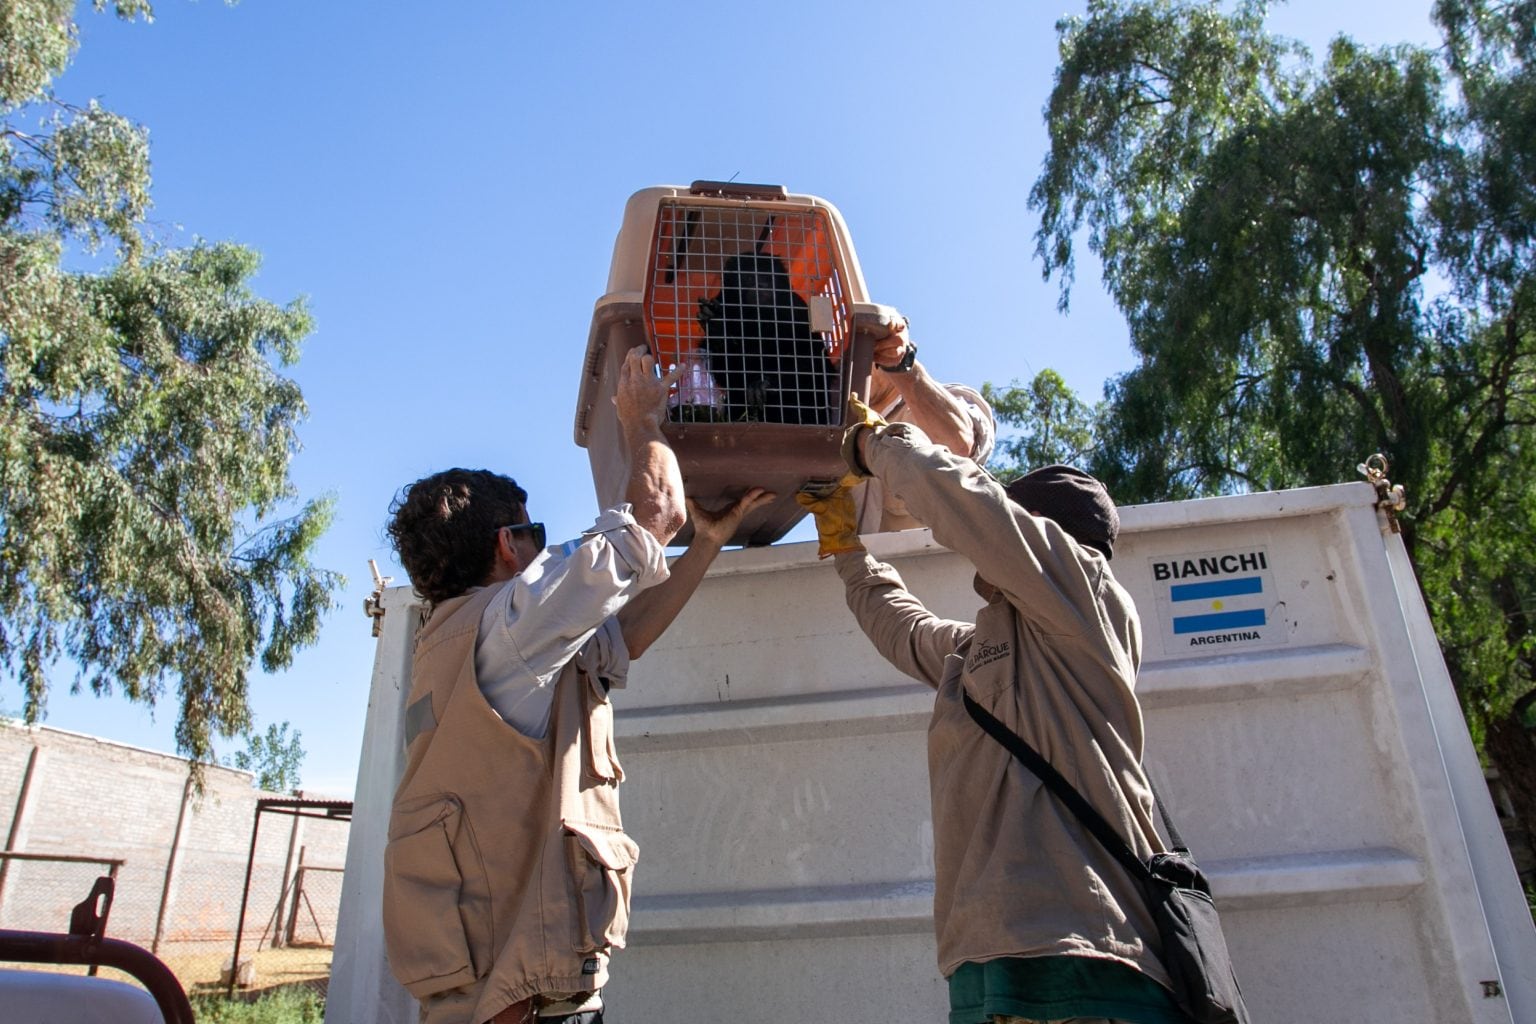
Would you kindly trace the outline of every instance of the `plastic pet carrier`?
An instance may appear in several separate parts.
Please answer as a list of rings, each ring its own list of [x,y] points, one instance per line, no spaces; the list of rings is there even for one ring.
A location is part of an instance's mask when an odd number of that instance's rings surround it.
[[[834,481],[845,472],[839,451],[850,391],[868,397],[872,346],[900,321],[894,308],[869,303],[859,265],[840,213],[816,196],[791,194],[781,186],[699,181],[692,185],[645,188],[630,197],[616,242],[607,291],[594,308],[577,407],[574,440],[588,450],[599,502],[606,506],[621,501],[629,469],[612,403],[619,370],[630,348],[648,344],[659,365],[688,367],[671,397],[665,432],[677,455],[688,494],[706,507],[720,508],[756,485],[775,491],[779,499],[749,516],[731,542],[750,545],[772,544],[804,515],[793,494],[806,483]],[[673,543],[686,544],[692,532],[686,527]]]

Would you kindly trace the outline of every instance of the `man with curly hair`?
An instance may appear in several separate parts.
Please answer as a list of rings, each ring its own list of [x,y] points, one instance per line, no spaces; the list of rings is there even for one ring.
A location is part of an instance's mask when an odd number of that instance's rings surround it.
[[[622,830],[617,788],[624,775],[615,753],[610,689],[624,684],[628,667],[672,622],[745,515],[774,497],[757,487],[724,512],[711,513],[684,499],[678,463],[661,430],[668,391],[680,371],[658,377],[650,354],[637,347],[625,358],[614,400],[631,467],[623,504],[604,510],[580,539],[546,548],[541,524],[529,521],[526,493],[510,478],[482,470],[451,469],[414,482],[397,498],[388,530],[416,591],[430,604],[429,615],[417,638],[405,727],[407,764],[394,799],[385,858],[384,930],[391,970],[420,1004],[425,1024],[600,1024],[610,953],[625,944],[636,843]],[[694,521],[694,540],[669,569],[664,548],[685,523],[685,508]]]

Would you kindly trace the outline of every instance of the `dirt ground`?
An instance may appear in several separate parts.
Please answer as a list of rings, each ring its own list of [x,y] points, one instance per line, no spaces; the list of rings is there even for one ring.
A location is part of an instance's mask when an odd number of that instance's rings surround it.
[[[312,988],[323,996],[327,987],[333,951],[329,946],[299,946],[276,949],[266,948],[254,953],[243,947],[240,959],[254,958],[255,973],[250,986],[237,986],[236,993],[257,994],[275,988],[302,985]],[[220,975],[232,951],[232,946],[213,954],[205,951],[195,954],[178,955],[174,950],[162,950],[162,958],[176,975],[188,994],[225,992],[226,987],[221,981]]]

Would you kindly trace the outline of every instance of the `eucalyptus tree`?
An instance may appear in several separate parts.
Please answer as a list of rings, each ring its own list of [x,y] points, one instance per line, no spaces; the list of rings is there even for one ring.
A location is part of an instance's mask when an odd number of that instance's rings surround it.
[[[1000,435],[989,467],[1001,480],[1011,480],[1033,468],[1060,463],[1086,468],[1095,450],[1095,421],[1101,410],[1083,402],[1054,369],[1044,369],[1024,385],[1014,380],[1004,388],[985,381],[981,391],[1000,424],[1017,428],[1018,433]]]
[[[248,283],[259,262],[255,252],[232,243],[165,248],[146,229],[151,180],[147,129],[93,102],[67,103],[53,88],[78,45],[73,0],[0,0],[0,273],[0,669],[21,682],[26,719],[39,721],[57,675],[73,675],[73,685],[154,705],[173,684],[177,691],[177,746],[200,761],[211,758],[213,735],[241,733],[249,727],[248,682],[254,661],[271,671],[289,665],[296,649],[314,641],[339,578],[310,564],[310,551],[332,516],[327,499],[298,504],[288,473],[306,408],[298,386],[278,371],[294,362],[312,325],[302,303],[280,306],[254,296]],[[147,0],[116,0],[116,16],[149,19]]]
[[[302,744],[302,732],[296,729],[289,733],[290,723],[284,720],[281,724],[270,723],[264,733],[257,733],[253,727],[246,732],[246,749],[233,752],[228,761],[230,766],[252,772],[254,787],[267,792],[297,793],[301,779],[300,772],[305,753]]]
[[[1110,383],[1092,465],[1121,500],[1140,501],[1337,482],[1372,453],[1383,452],[1408,498],[1401,526],[1474,737],[1511,786],[1526,830],[1536,836],[1536,747],[1531,743],[1536,682],[1536,585],[1530,539],[1536,526],[1536,247],[1536,0],[1439,0],[1433,9],[1445,46],[1368,48],[1338,37],[1320,58],[1264,29],[1264,4],[1251,0],[1232,7],[1167,0],[1090,0],[1086,17],[1058,23],[1060,63],[1046,113],[1052,146],[1030,196],[1041,218],[1036,240],[1045,275],[1059,280],[1063,307],[1070,296],[1075,245],[1083,240],[1102,262],[1105,285],[1127,320],[1138,365]]]

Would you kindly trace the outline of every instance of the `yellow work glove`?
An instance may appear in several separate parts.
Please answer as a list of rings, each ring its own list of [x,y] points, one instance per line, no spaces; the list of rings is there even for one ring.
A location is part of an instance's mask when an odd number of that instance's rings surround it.
[[[858,512],[850,489],[860,481],[850,473],[831,487],[814,488],[810,485],[796,494],[796,501],[814,515],[819,543],[818,555],[821,560],[836,554],[865,550],[858,536]]]
[[[857,480],[871,475],[859,456],[858,442],[860,434],[867,429],[887,426],[887,421],[859,398],[856,393],[849,392],[850,425],[845,430],[841,446],[841,454],[851,473]]]

